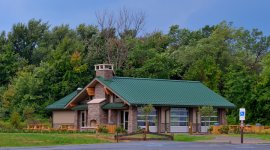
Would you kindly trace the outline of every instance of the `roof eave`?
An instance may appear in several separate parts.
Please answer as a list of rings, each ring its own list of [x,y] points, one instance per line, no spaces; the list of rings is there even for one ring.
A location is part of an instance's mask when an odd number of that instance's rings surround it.
[[[77,97],[85,91],[87,87],[88,87],[96,81],[97,81],[96,78],[94,79],[87,85],[82,89],[84,90],[82,90],[74,97],[72,99],[69,103],[66,104],[64,108],[66,109]]]

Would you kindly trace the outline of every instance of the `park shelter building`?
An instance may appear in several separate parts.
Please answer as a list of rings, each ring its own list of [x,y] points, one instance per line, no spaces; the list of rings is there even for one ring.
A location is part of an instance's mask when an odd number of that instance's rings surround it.
[[[209,124],[226,124],[226,109],[235,107],[235,105],[211,90],[198,81],[175,80],[143,78],[121,77],[114,76],[113,65],[109,64],[99,64],[95,65],[96,77],[86,86],[71,93],[63,98],[48,106],[47,109],[51,110],[53,115],[53,127],[56,128],[63,124],[68,124],[72,125],[79,130],[89,127],[93,127],[100,125],[113,124],[125,128],[129,133],[134,132],[139,128],[145,128],[144,116],[142,113],[142,107],[148,104],[152,104],[154,109],[149,116],[150,132],[188,132],[192,129],[192,132],[206,132]],[[214,110],[213,115],[208,117],[202,116],[199,111],[200,106],[213,106]]]

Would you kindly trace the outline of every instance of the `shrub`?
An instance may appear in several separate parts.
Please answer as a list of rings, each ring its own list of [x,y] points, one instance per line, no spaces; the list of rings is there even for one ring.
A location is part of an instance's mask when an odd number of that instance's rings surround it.
[[[26,106],[23,111],[23,116],[27,123],[27,124],[31,124],[34,123],[34,108],[29,106]]]
[[[219,130],[220,133],[223,134],[228,134],[229,130],[229,126],[222,126]]]
[[[125,130],[122,126],[118,126],[115,131],[119,133],[127,133],[126,128]]]
[[[213,126],[211,126],[208,128],[208,132],[211,133],[212,133],[213,129]]]
[[[11,115],[10,121],[10,125],[11,124],[13,128],[17,129],[20,128],[20,123],[21,119],[19,113],[15,111],[13,111]]]
[[[102,125],[98,127],[98,132],[103,133],[108,133],[108,130],[105,125]]]
[[[136,132],[138,133],[142,133],[146,130],[145,129],[140,127],[141,126],[138,126]]]
[[[9,122],[0,121],[0,129],[1,131],[6,130],[10,130],[12,128]]]
[[[238,128],[234,128],[232,132],[235,134],[239,134],[240,132],[240,128],[236,127]]]

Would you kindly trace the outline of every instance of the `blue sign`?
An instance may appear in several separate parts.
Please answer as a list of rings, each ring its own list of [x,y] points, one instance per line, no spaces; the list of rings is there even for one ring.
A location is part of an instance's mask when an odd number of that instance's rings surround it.
[[[240,112],[240,116],[245,116],[245,112]]]
[[[245,108],[240,108],[239,113],[239,120],[245,120]]]

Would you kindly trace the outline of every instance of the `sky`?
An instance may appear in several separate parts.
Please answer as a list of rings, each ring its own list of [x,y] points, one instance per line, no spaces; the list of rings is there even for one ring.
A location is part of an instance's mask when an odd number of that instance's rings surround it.
[[[158,30],[167,33],[170,26],[176,24],[183,28],[187,28],[193,30],[199,29],[206,25],[215,25],[223,21],[232,22],[234,27],[243,27],[249,30],[255,28],[263,31],[264,35],[270,35],[270,0],[0,0],[0,31],[10,32],[13,24],[20,23],[26,23],[33,18],[48,22],[52,27],[63,24],[69,24],[71,28],[76,28],[80,23],[97,25],[95,13],[104,11],[104,10],[115,13],[124,7],[129,10],[135,12],[144,12],[146,16],[146,20],[143,32],[147,33]]]

